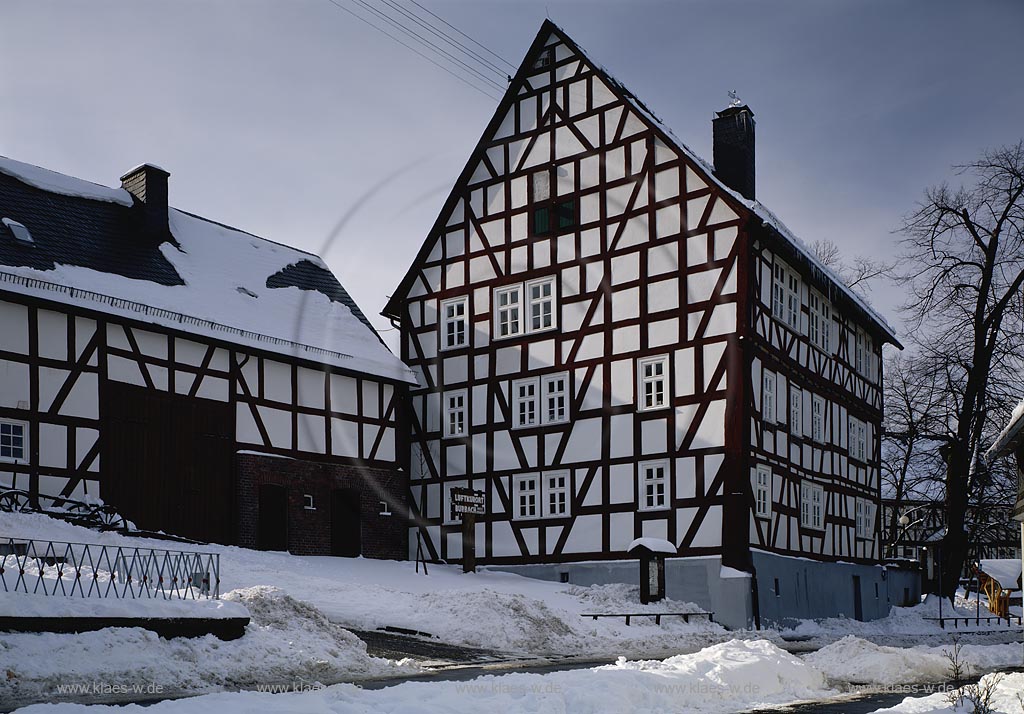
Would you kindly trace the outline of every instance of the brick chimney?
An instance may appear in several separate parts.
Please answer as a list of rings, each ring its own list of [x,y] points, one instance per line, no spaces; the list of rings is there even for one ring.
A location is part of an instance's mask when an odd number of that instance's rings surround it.
[[[713,157],[716,176],[726,185],[752,201],[755,197],[755,124],[752,112],[747,105],[730,106],[722,111],[716,112],[716,116],[713,120]]]
[[[169,231],[168,222],[168,172],[157,166],[150,164],[142,164],[121,176],[122,187],[136,199],[136,211],[140,210],[142,227],[147,235],[161,241],[166,237]]]

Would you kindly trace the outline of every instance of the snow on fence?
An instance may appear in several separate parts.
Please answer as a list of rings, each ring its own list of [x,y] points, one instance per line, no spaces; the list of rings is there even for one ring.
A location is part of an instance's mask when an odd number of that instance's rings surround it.
[[[219,599],[220,579],[219,554],[213,553],[51,541],[5,537],[0,537],[0,583],[4,591],[51,596],[128,599]]]

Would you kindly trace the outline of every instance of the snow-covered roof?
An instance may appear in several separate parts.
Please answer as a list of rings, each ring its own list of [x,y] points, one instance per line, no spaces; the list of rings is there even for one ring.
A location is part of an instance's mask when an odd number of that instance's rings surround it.
[[[1022,563],[1021,559],[984,559],[980,561],[980,570],[997,581],[1005,590],[1017,590],[1021,589]]]
[[[668,540],[651,537],[641,537],[633,540],[627,548],[627,552],[631,552],[635,549],[640,548],[645,548],[651,552],[675,555],[678,553],[678,549]]]
[[[996,458],[1009,452],[1018,442],[1024,430],[1024,399],[1013,410],[1010,420],[996,438],[986,454],[988,458]]]
[[[392,380],[415,383],[413,373],[391,353],[320,257],[172,208],[168,212],[170,239],[159,242],[147,238],[135,218],[131,194],[121,189],[111,189],[0,156],[0,213],[28,226],[36,242],[31,247],[0,239],[0,290],[31,295],[224,341]]]

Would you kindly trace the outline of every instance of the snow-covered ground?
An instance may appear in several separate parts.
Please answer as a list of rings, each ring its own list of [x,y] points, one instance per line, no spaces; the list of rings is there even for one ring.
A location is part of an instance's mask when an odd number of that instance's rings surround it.
[[[1007,675],[997,674],[986,675],[979,683],[979,687],[991,686],[992,696],[988,704],[990,714],[1021,714],[1024,710],[1024,673],[1012,673]],[[969,701],[960,702],[955,706],[950,701],[946,693],[937,693],[926,697],[908,698],[898,705],[890,708],[876,710],[875,714],[886,712],[905,714],[972,714],[981,710]]]
[[[948,656],[953,645],[933,646],[917,646],[906,648],[881,645],[849,635],[804,656],[804,660],[832,680],[846,683],[884,685],[899,685],[942,682],[950,677],[950,660]],[[965,644],[961,646],[958,653],[959,661],[978,673],[1009,667],[1024,667],[1024,646],[1018,643],[986,645]]]
[[[616,584],[584,588],[498,572],[462,573],[459,567],[430,565],[429,575],[417,574],[414,562],[293,556],[286,553],[270,553],[225,546],[190,546],[96,532],[36,514],[0,514],[0,536],[29,537],[189,550],[210,550],[221,554],[222,592],[262,585],[276,586],[296,599],[312,604],[334,622],[353,628],[371,630],[388,625],[428,632],[446,643],[534,655],[577,655],[599,657],[669,655],[698,649],[707,644],[731,638],[724,628],[698,617],[685,624],[681,618],[666,618],[661,625],[635,618],[628,627],[620,620],[583,618],[588,612],[680,612],[700,610],[694,605],[670,600],[646,606],[639,604],[638,588]],[[5,599],[0,593],[0,615],[4,615]]]
[[[257,587],[231,592],[224,599],[244,606],[253,618],[243,638],[225,642],[213,636],[167,640],[141,628],[113,628],[77,634],[11,633],[0,636],[0,706],[32,701],[93,699],[106,692],[92,688],[155,684],[163,697],[195,694],[274,683],[356,680],[418,671],[413,665],[369,657],[364,643],[344,628],[327,621],[322,613],[272,587]],[[0,606],[8,596],[0,593]]]
[[[536,580],[491,570],[469,575],[454,567],[430,565],[429,576],[416,572],[414,562],[302,557],[222,546],[191,546],[91,531],[40,515],[0,514],[0,536],[96,542],[111,545],[214,551],[220,554],[224,605],[150,601],[142,608],[148,617],[163,609],[175,616],[190,608],[248,609],[253,619],[244,637],[228,643],[212,638],[164,640],[142,629],[113,629],[76,635],[0,634],[0,704],[55,700],[85,701],[98,682],[114,685],[160,684],[159,696],[203,695],[154,706],[153,711],[202,712],[213,710],[257,712],[476,711],[485,706],[502,711],[652,711],[722,712],[834,696],[849,684],[883,686],[939,682],[949,677],[948,647],[954,634],[925,619],[938,613],[934,600],[913,608],[896,608],[888,619],[868,623],[839,619],[805,622],[785,634],[810,638],[822,648],[801,658],[781,650],[780,632],[727,632],[717,624],[668,618],[659,626],[640,618],[627,627],[623,621],[583,618],[588,612],[697,610],[692,604],[669,601],[642,607],[635,587],[622,585],[583,587]],[[429,632],[445,643],[525,654],[620,658],[614,665],[558,672],[480,677],[468,682],[407,682],[371,692],[345,683],[320,689],[320,683],[349,682],[417,672],[415,665],[368,657],[364,644],[345,628],[373,629],[390,625]],[[977,673],[1024,664],[1020,643],[980,645],[982,635],[971,635],[960,656]],[[25,613],[29,596],[0,593],[0,615]],[[277,686],[293,692],[285,694],[216,691]],[[932,646],[892,647],[902,639],[924,638]],[[47,607],[80,608],[61,598]]]
[[[631,714],[677,712],[735,712],[755,707],[821,698],[833,694],[823,676],[800,660],[769,643],[734,640],[706,648],[698,653],[677,656],[661,661],[619,661],[609,666],[544,674],[513,674],[481,677],[470,682],[409,682],[379,690],[365,690],[352,685],[337,685],[316,691],[282,694],[255,693],[223,694],[160,703],[142,710],[156,714],[197,714],[215,711],[220,714],[300,712],[332,713],[413,712],[420,714],[499,712],[510,714],[545,712],[571,712],[585,714]],[[72,712],[86,709],[69,705],[40,705],[21,710],[26,714],[37,712]]]

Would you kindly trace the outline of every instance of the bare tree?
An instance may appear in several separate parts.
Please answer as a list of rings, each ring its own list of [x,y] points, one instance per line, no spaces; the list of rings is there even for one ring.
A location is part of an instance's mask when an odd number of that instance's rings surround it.
[[[1019,364],[1021,333],[1021,290],[1024,285],[1024,141],[988,152],[974,162],[955,168],[967,183],[955,189],[945,183],[927,190],[917,209],[904,220],[900,277],[911,291],[912,300],[904,307],[919,353],[932,367],[947,396],[948,423],[944,425],[943,445],[946,530],[941,545],[942,595],[952,598],[968,552],[967,509],[971,489],[978,486],[980,456],[992,427],[990,396],[995,377]]]
[[[817,259],[824,265],[829,268],[850,288],[860,292],[869,286],[872,281],[887,275],[891,270],[893,266],[886,262],[862,256],[855,256],[849,259],[843,257],[838,246],[830,240],[821,239],[814,242],[811,246],[812,251]]]
[[[898,520],[906,502],[941,498],[942,464],[938,449],[946,418],[944,386],[936,378],[935,372],[913,357],[898,353],[888,358],[885,370],[885,418],[882,437],[881,476],[884,497],[893,501],[896,507],[890,512],[885,531],[891,538],[899,532]]]

